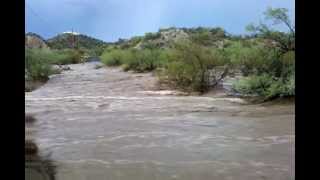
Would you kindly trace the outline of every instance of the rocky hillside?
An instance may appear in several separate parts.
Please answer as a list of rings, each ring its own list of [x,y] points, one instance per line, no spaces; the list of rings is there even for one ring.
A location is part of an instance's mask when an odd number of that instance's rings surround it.
[[[48,48],[48,45],[47,45],[45,40],[39,35],[35,33],[30,33],[30,32],[25,35],[25,46],[28,48]]]
[[[169,47],[172,43],[182,39],[188,39],[200,44],[207,46],[220,46],[221,42],[227,37],[226,33],[223,29],[219,28],[207,28],[203,27],[193,28],[178,28],[173,27],[169,28],[161,29],[157,32],[151,33],[147,33],[143,36],[136,36],[130,39],[120,39],[114,44],[123,48],[136,48],[140,49],[141,48],[151,47],[164,48]]]
[[[112,45],[117,46],[121,48],[150,48],[154,47],[159,48],[166,48],[171,46],[173,42],[183,39],[187,39],[191,40],[196,43],[207,46],[220,46],[222,41],[226,39],[227,35],[225,31],[221,28],[207,28],[203,27],[191,28],[181,28],[171,27],[161,29],[157,32],[151,32],[147,33],[143,36],[136,36],[129,39],[120,39],[116,42],[112,43],[108,43],[98,39],[82,34],[69,32],[65,32],[57,35],[52,38],[45,40],[40,36],[34,33],[30,33],[26,34],[26,46],[31,47],[38,48],[49,47],[53,49],[60,49],[71,48],[75,47],[87,49],[102,49],[108,45]]]
[[[101,40],[82,34],[74,33],[67,32],[67,33],[58,34],[58,35],[54,37],[47,40],[48,46],[54,49],[60,49],[77,47],[79,48],[92,49],[101,46],[105,45],[106,43]]]

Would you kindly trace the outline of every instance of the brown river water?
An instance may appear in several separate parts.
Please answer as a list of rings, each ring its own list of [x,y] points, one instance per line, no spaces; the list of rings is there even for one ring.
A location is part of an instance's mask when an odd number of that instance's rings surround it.
[[[167,90],[156,91],[156,78],[150,73],[143,74],[124,72],[117,68],[96,68],[97,61],[89,63],[70,65],[71,70],[52,76],[46,84],[36,90],[25,94],[26,113],[34,114],[37,121],[26,126],[26,138],[32,140],[38,148],[40,152],[26,159],[26,179],[87,180],[258,180],[288,180],[295,179],[295,105],[291,103],[259,104],[248,104],[245,100],[237,98],[224,96],[182,96],[173,91]]]

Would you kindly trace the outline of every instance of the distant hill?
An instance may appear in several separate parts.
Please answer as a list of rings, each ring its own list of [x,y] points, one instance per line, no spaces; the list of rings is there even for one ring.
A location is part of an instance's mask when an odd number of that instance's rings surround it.
[[[187,39],[199,44],[206,46],[220,46],[221,42],[225,40],[228,35],[223,29],[218,27],[216,28],[196,27],[198,28],[180,28],[173,27],[169,28],[161,29],[157,32],[151,33],[147,33],[143,36],[136,36],[129,39],[120,39],[114,44],[122,48],[142,48],[151,47],[164,48],[169,47],[172,43],[182,39]]]
[[[28,48],[48,48],[48,44],[47,46],[45,39],[43,38],[39,35],[38,34],[29,32],[25,36],[25,46]]]
[[[92,50],[103,51],[103,48],[110,45],[115,46],[122,48],[150,48],[154,47],[159,48],[166,48],[171,46],[175,42],[182,39],[187,39],[199,44],[206,46],[220,46],[227,39],[229,35],[223,29],[218,27],[214,28],[203,27],[189,28],[181,28],[171,27],[161,29],[157,32],[152,32],[146,33],[142,36],[136,36],[129,39],[120,39],[117,41],[112,43],[108,43],[98,39],[82,34],[71,32],[65,32],[57,35],[52,38],[45,40],[40,36],[34,33],[29,33],[25,36],[30,38],[28,40],[26,37],[26,45],[34,47],[40,47],[47,46],[53,49],[60,49],[71,48],[75,47],[88,49]]]
[[[50,48],[56,49],[73,48],[73,46],[80,48],[91,49],[102,46],[108,44],[103,41],[86,35],[82,34],[67,32],[65,33],[59,34],[56,36],[47,40],[47,43]]]

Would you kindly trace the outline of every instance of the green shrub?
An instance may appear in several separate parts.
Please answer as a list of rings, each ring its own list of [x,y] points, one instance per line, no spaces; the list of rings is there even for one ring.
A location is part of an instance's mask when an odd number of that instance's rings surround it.
[[[281,97],[294,96],[295,94],[295,83],[294,74],[290,74],[292,75],[287,79],[282,78],[276,79],[272,76],[268,74],[258,75],[249,76],[238,81],[233,84],[233,89],[243,94],[250,95],[256,95],[264,97],[266,99],[271,99],[277,97]]]
[[[287,80],[286,78],[284,91],[283,95],[286,96],[295,96],[295,73],[293,72],[288,78]]]
[[[156,49],[160,48],[160,44],[159,44],[155,42],[150,41],[146,41],[141,44],[142,49]]]
[[[61,50],[39,49],[26,49],[25,54],[25,58],[26,74],[27,80],[46,80],[50,74],[54,74],[59,72],[52,70],[51,65],[55,64],[62,65],[66,64],[79,63],[81,59],[82,54],[85,53],[80,50],[67,49]]]
[[[155,32],[157,33],[147,33],[145,34],[145,38],[143,39],[148,40],[152,40],[157,39],[161,37],[161,33],[159,32]]]
[[[140,50],[134,49],[111,49],[106,51],[102,54],[101,59],[103,63],[109,66],[117,66],[122,65],[122,66],[125,71],[132,70],[138,72],[145,72],[152,71],[158,67],[164,64],[164,62],[166,58],[164,50],[156,49],[144,49]]]
[[[239,41],[233,43],[225,49],[226,53],[230,59],[231,62],[235,68],[239,68],[245,76],[252,75],[260,75],[264,73],[271,74],[276,77],[280,77],[283,69],[283,65],[280,59],[280,53],[277,49],[269,48],[255,41],[250,42],[248,41],[243,42]]]
[[[295,63],[295,51],[289,51],[285,53],[281,56],[281,60],[283,64],[287,65],[291,66],[289,65],[294,65]]]
[[[191,30],[190,35],[191,40],[195,43],[200,44],[198,45],[210,46],[215,45],[215,42],[222,40],[226,37],[226,35],[225,31],[221,28],[208,28],[198,27],[198,28]],[[188,30],[187,31],[188,33]]]
[[[265,97],[267,99],[276,97],[289,96],[294,96],[295,92],[294,74],[295,70],[295,51],[289,51],[284,53],[278,49],[270,46],[266,46],[265,41],[259,40],[252,40],[250,41],[240,41],[234,42],[226,48],[226,53],[230,59],[232,64],[236,68],[240,68],[243,74],[248,77],[244,78],[238,82],[234,84],[234,89],[241,93],[246,94],[254,94]]]
[[[26,80],[29,81],[39,80],[40,81],[44,81],[48,79],[49,75],[51,75],[53,72],[48,61],[51,57],[48,58],[48,55],[50,55],[49,51],[45,50],[35,49],[26,49],[25,52],[25,62],[26,76]]]
[[[212,45],[211,35],[210,31],[202,31],[204,32],[199,32],[191,35],[191,37],[192,41],[201,45],[203,45],[207,46]]]
[[[267,95],[267,91],[274,82],[273,77],[267,74],[264,74],[259,76],[255,75],[246,77],[241,79],[233,84],[233,88],[237,91],[243,94],[252,94],[261,96],[265,96]]]
[[[293,74],[294,74],[295,70],[295,52],[293,51],[288,51],[288,52],[284,54],[280,57],[280,62],[281,60],[282,66],[281,77],[288,78]]]
[[[81,62],[82,61],[82,57],[85,53],[85,51],[83,50],[65,49],[64,50],[56,51],[56,57],[54,61],[51,63],[63,65],[66,64],[76,64]]]
[[[35,56],[41,57],[42,61],[45,61],[50,64],[56,64],[60,65],[69,64],[79,63],[81,59],[82,54],[85,54],[79,50],[68,49],[60,50],[58,50],[40,49],[33,49],[28,51],[28,52],[30,51],[35,52],[33,53],[37,55]]]
[[[142,50],[131,50],[130,53],[130,57],[126,58],[124,61],[127,66],[128,69],[133,70],[137,72],[145,72],[152,71],[161,66],[165,64],[164,62],[166,61],[166,55],[164,50],[154,49],[144,49]]]
[[[129,53],[128,50],[113,49],[109,49],[109,50],[103,52],[103,54],[101,56],[101,61],[108,66],[117,66],[121,65],[128,54]]]
[[[140,43],[143,39],[144,38],[140,36],[136,36],[132,38],[131,37],[130,42],[131,46],[133,47]]]
[[[211,72],[215,70],[215,67],[225,65],[227,62],[224,56],[221,51],[215,50],[210,49],[193,43],[189,41],[181,41],[175,44],[174,49],[172,49],[168,55],[168,63],[165,67],[165,71],[161,75],[162,77],[160,78],[168,81],[175,86],[187,90],[205,92],[210,86],[212,84],[211,79],[212,74]],[[167,79],[162,78],[167,76]],[[216,77],[212,78],[216,80]]]
[[[88,50],[90,51],[88,53],[90,56],[97,57],[101,56],[104,51],[105,47],[106,46],[101,46],[103,45],[99,46],[98,46],[94,48]]]

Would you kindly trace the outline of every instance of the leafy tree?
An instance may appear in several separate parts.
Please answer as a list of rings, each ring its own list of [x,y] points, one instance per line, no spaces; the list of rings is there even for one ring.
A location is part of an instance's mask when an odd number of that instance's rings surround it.
[[[247,31],[252,32],[254,36],[255,35],[264,39],[269,40],[269,45],[272,46],[279,48],[282,53],[285,53],[289,51],[294,51],[295,49],[295,29],[287,13],[288,11],[287,9],[283,8],[268,8],[266,12],[264,12],[265,18],[267,20],[271,20],[273,23],[273,25],[282,24],[286,25],[289,30],[289,33],[280,32],[272,29],[267,25],[263,23],[258,24],[260,25],[249,24],[246,28]]]
[[[269,7],[265,13],[265,18],[269,20],[272,20],[274,25],[283,23],[284,24],[289,28],[290,32],[294,35],[295,33],[295,29],[293,24],[292,24],[290,19],[287,13],[288,13],[288,10],[284,8],[273,8]]]

